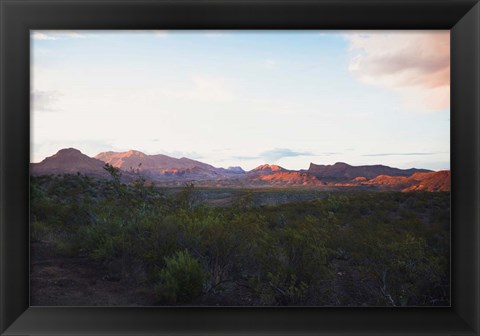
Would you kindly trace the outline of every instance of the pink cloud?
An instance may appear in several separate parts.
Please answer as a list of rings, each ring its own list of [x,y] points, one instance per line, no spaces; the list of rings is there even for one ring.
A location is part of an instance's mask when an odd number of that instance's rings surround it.
[[[410,109],[431,111],[448,108],[450,103],[450,31],[413,31],[411,32],[376,32],[349,34],[345,36],[349,44],[350,60],[349,69],[353,76],[364,83],[386,87],[396,91],[404,98],[405,107]]]

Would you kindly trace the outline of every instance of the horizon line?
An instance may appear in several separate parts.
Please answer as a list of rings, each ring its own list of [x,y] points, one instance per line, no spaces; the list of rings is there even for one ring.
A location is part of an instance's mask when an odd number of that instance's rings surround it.
[[[152,156],[161,155],[178,160],[185,159],[211,165],[210,163],[197,160],[182,156],[180,158],[165,154],[160,153],[154,154],[148,154],[140,150],[135,149],[131,149],[123,151],[102,151],[94,156],[90,156],[86,154],[79,149],[74,147],[66,147],[60,149],[55,153],[45,157],[39,162],[30,162],[30,164],[38,164],[42,162],[46,159],[51,157],[57,154],[63,150],[67,150],[71,149],[79,151],[81,154],[86,156],[90,158],[97,159],[94,157],[104,153],[119,153],[117,154],[132,152],[137,152],[147,156]],[[344,164],[353,167],[360,167],[383,166],[403,170],[415,169],[433,171],[431,172],[446,171],[450,171],[450,168],[446,169],[442,169],[436,170],[431,169],[414,167],[406,168],[401,168],[389,166],[381,163],[372,164],[368,164],[352,165],[346,162],[342,161],[338,161],[332,164],[316,163],[310,161],[309,165],[313,164],[319,166],[332,166],[340,164]],[[227,167],[213,167],[219,169],[227,169],[235,167],[238,167],[247,172],[254,170],[262,166],[268,165],[269,166],[276,166],[284,169],[288,171],[298,171],[307,170],[310,168],[294,169],[289,169],[274,163],[270,163],[266,162],[255,167],[249,170],[245,170],[241,165],[235,165]],[[361,155],[364,156],[380,156],[378,155]],[[388,156],[392,156],[395,154],[391,154]]]

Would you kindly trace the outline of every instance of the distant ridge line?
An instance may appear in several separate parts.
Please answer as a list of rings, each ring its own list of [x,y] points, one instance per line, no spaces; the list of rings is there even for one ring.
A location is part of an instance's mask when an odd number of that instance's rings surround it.
[[[346,187],[377,188],[404,191],[450,191],[450,171],[435,171],[414,168],[406,169],[395,168],[379,164],[371,165],[352,166],[344,162],[338,162],[332,165],[310,164],[308,170],[289,170],[274,164],[263,164],[249,171],[244,171],[241,167],[217,168],[209,164],[183,157],[179,159],[162,154],[149,155],[136,150],[121,152],[108,151],[99,153],[94,157],[90,157],[75,148],[65,148],[37,163],[31,163],[31,175],[68,174],[74,174],[78,173],[99,178],[108,178],[110,174],[104,169],[105,164],[109,164],[121,170],[125,182],[131,180],[140,175],[146,179],[168,186],[178,186],[187,181],[194,181],[200,185],[208,186],[233,187]]]

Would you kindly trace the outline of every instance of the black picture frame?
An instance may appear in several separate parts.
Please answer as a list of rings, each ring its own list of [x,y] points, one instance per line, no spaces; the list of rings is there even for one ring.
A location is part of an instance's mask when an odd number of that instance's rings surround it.
[[[480,139],[480,5],[477,0],[262,0],[186,0],[165,1],[161,0],[0,0],[0,110],[0,334],[5,335],[111,335],[115,334],[200,335],[418,335],[480,335],[479,225]],[[33,29],[451,29],[451,128],[452,303],[451,307],[435,308],[258,308],[171,307],[117,308],[29,307],[29,208],[30,84],[29,33]]]

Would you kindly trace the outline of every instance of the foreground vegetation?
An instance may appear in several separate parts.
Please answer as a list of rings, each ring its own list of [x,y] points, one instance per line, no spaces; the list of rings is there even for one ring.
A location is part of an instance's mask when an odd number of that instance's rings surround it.
[[[202,191],[188,185],[177,193],[167,193],[152,186],[146,186],[142,179],[130,184],[122,184],[117,171],[110,167],[111,180],[98,180],[81,175],[43,176],[31,178],[31,241],[49,243],[58,255],[74,257],[83,256],[103,266],[106,273],[98,275],[107,281],[127,281],[149,291],[159,305],[258,305],[371,306],[414,306],[449,305],[449,235],[450,193],[348,192],[326,192],[315,200],[268,206],[258,205],[251,193],[242,192],[228,205],[214,207],[200,201]]]

